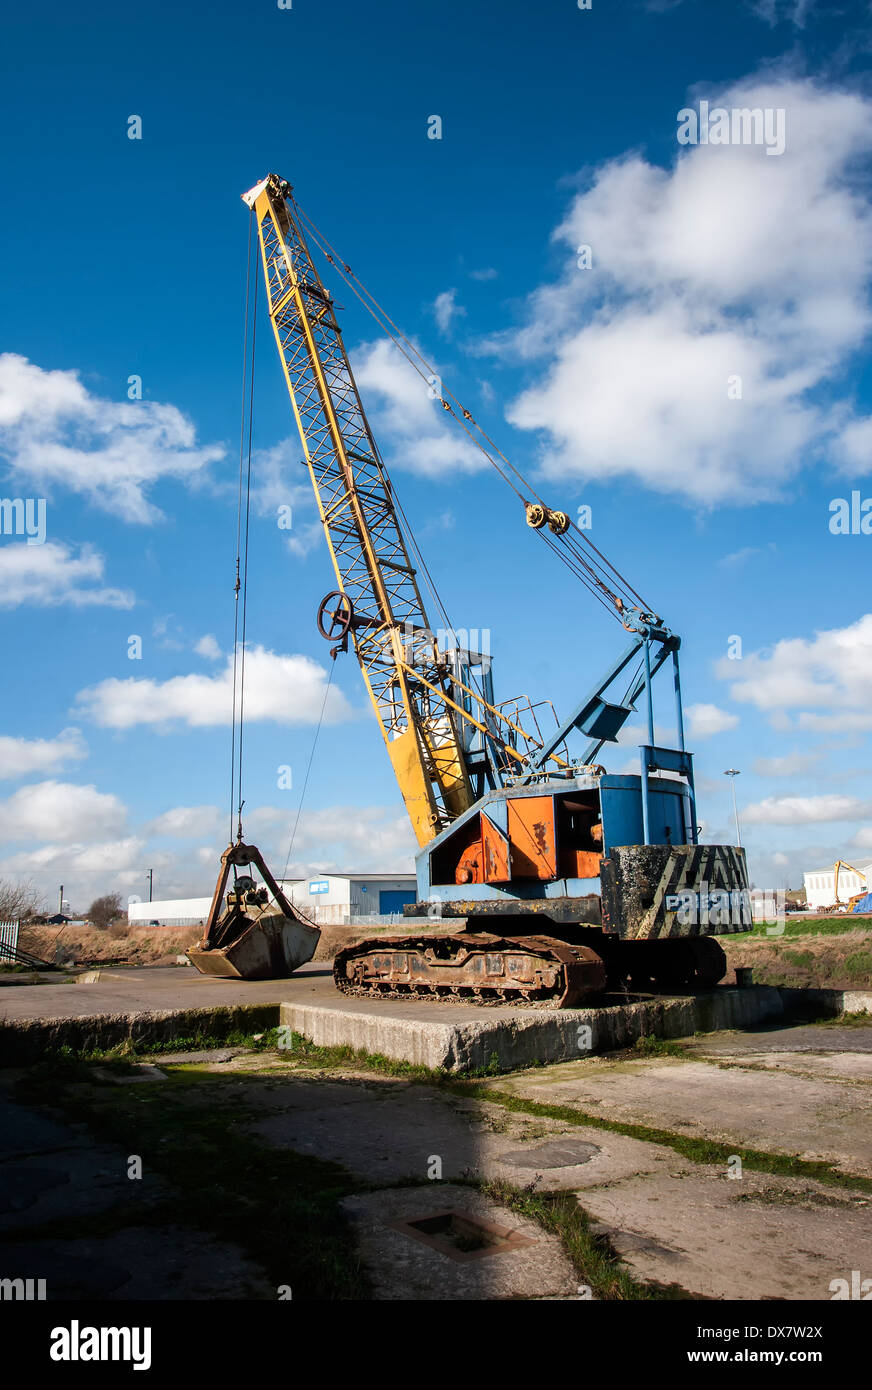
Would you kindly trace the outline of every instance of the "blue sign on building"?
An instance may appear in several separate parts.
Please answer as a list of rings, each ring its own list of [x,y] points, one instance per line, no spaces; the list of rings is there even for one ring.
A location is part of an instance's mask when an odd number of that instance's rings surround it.
[[[327,893],[329,890],[329,882],[326,880],[318,880],[309,883],[309,894]]]

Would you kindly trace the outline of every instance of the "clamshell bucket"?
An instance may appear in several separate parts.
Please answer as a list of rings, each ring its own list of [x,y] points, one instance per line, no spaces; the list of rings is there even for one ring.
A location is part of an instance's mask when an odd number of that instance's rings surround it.
[[[201,973],[218,977],[251,980],[286,978],[312,958],[320,938],[320,930],[303,919],[294,909],[271,874],[258,848],[238,842],[225,851],[208,918],[201,941],[185,954]],[[222,910],[230,869],[254,865],[259,871],[267,887],[259,887],[249,875],[237,875]]]

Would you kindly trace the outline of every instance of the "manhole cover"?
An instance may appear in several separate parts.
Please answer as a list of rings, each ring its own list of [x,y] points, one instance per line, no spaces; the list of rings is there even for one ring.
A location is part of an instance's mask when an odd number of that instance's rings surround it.
[[[557,1168],[578,1166],[587,1162],[601,1151],[600,1147],[592,1143],[572,1138],[550,1140],[539,1145],[514,1150],[499,1156],[499,1161],[512,1166],[526,1168]]]
[[[516,1250],[536,1243],[534,1239],[474,1215],[456,1210],[449,1210],[407,1221],[389,1223],[390,1227],[427,1245],[454,1260],[466,1261]]]

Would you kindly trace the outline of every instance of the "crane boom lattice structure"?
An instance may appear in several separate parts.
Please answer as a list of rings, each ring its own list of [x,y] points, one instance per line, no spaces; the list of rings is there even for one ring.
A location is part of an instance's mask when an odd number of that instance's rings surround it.
[[[474,801],[458,733],[456,712],[448,693],[445,668],[436,650],[412,561],[399,522],[391,488],[361,402],[333,306],[312,261],[298,218],[293,217],[290,186],[272,175],[245,196],[256,217],[271,320],[302,445],[341,592],[350,602],[351,636],[416,836],[422,845]]]

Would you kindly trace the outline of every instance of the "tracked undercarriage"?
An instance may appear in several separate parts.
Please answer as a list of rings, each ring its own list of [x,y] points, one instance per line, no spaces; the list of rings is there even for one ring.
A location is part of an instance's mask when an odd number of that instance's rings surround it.
[[[447,935],[418,935],[371,938],[339,951],[334,959],[334,981],[343,993],[374,997],[388,996],[470,1001],[550,1003],[555,1007],[574,1007],[601,994],[607,989],[647,992],[652,989],[708,988],[722,978],[727,963],[720,944],[707,937],[683,938],[667,942],[623,941],[600,934],[595,946],[571,943],[547,936],[498,936],[490,933],[465,931]]]

